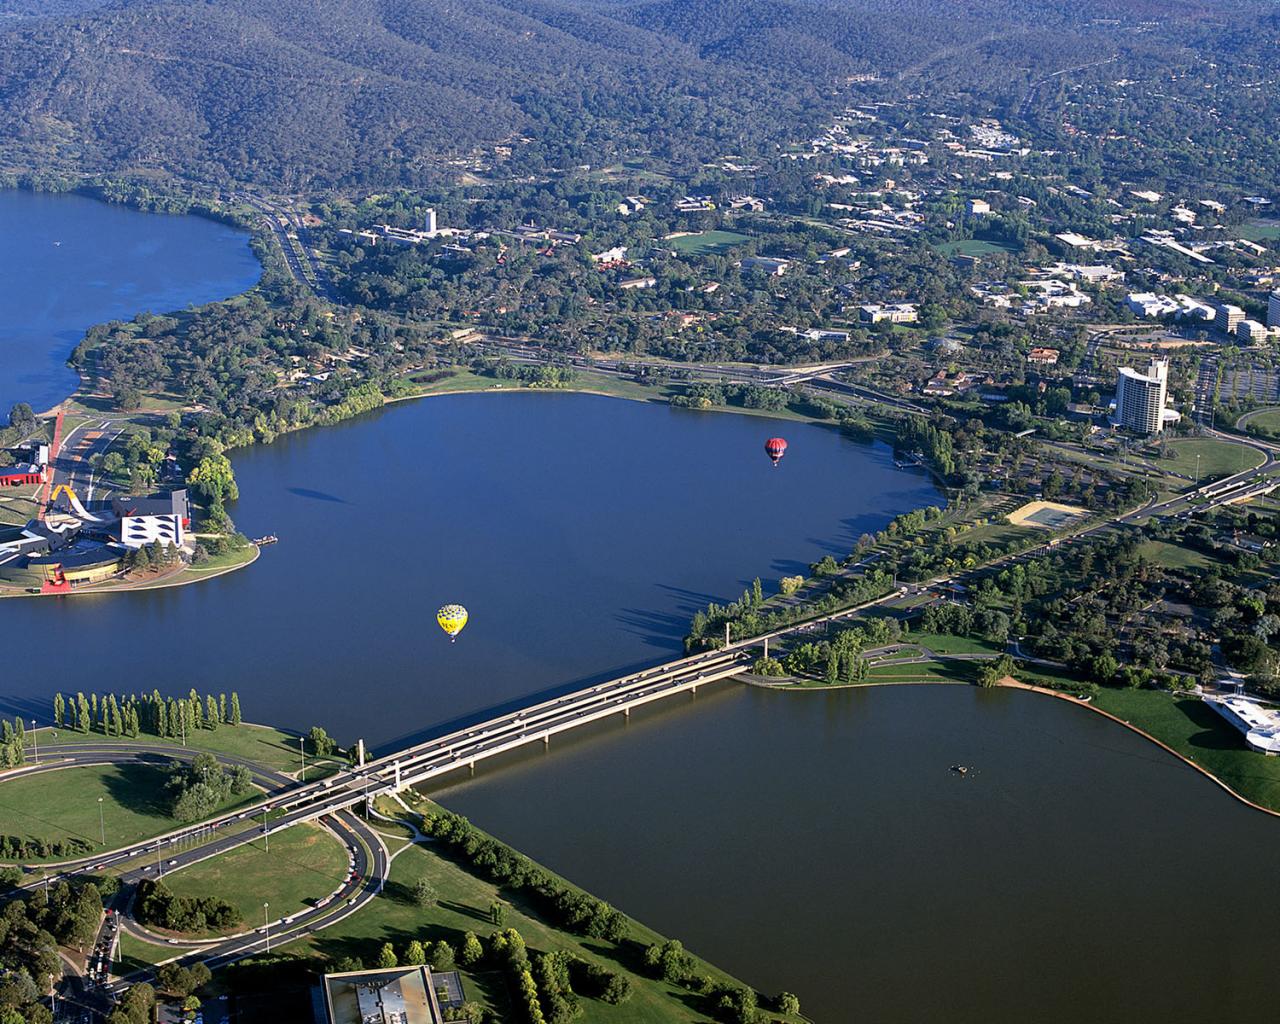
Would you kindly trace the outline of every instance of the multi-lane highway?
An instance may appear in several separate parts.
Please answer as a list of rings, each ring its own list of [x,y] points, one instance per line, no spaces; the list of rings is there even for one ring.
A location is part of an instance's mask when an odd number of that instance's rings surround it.
[[[173,946],[173,959],[185,962],[200,960],[214,967],[266,949],[269,943],[287,942],[327,926],[354,912],[380,891],[388,874],[390,855],[380,836],[366,821],[344,808],[318,817],[320,824],[339,837],[348,850],[348,870],[334,881],[334,889],[310,909],[260,925],[250,922],[242,933],[215,940],[188,942],[155,935],[132,920],[128,912],[139,881],[159,878],[248,843],[270,844],[269,834],[279,830],[279,823],[269,819],[282,796],[303,787],[289,776],[235,755],[215,754],[225,767],[245,766],[268,797],[263,803],[118,849],[53,866],[26,888],[33,889],[79,873],[113,871],[122,881],[121,893],[111,904],[89,956],[90,971],[68,983],[67,996],[84,1009],[99,1013],[108,1009],[111,994],[123,985],[110,980],[101,965],[110,964],[121,930],[147,941]],[[139,762],[166,763],[174,759],[190,759],[200,752],[166,743],[103,742],[63,743],[42,750],[38,761],[14,772],[12,777],[72,767]],[[96,843],[100,837],[83,837]]]

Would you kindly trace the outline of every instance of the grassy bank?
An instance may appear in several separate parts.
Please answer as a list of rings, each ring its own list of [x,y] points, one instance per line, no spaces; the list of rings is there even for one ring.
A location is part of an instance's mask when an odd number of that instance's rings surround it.
[[[457,947],[468,930],[482,937],[499,930],[490,920],[489,907],[498,900],[506,906],[504,926],[519,930],[533,951],[564,950],[607,969],[626,973],[632,984],[632,997],[618,1006],[583,997],[583,1024],[679,1024],[708,1018],[697,1010],[700,998],[682,987],[647,976],[640,960],[645,946],[664,938],[636,921],[629,921],[628,937],[618,943],[576,935],[552,925],[522,893],[513,897],[434,845],[408,847],[394,859],[386,891],[357,913],[322,932],[287,946],[290,952],[332,960],[346,956],[359,957],[367,964],[374,962],[383,943],[390,942],[399,953],[414,939],[424,942],[444,939]],[[504,975],[488,969],[463,973],[467,997],[491,1009],[503,1020],[515,1020]],[[421,909],[412,900],[413,887],[421,879],[426,879],[439,895],[435,905]],[[742,984],[704,961],[695,961],[694,972],[718,982],[738,986]],[[417,805],[428,811],[433,805],[423,800]],[[792,1020],[773,1014],[766,1019]]]
[[[1243,797],[1268,809],[1280,811],[1280,759],[1267,757],[1247,748],[1240,733],[1199,698],[1156,691],[1103,689],[1093,700],[1095,706],[1146,732],[1204,769]]]

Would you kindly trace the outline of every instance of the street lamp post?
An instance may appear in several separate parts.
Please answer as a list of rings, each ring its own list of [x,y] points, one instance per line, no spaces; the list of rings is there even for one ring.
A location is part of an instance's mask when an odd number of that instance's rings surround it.
[[[263,831],[265,852],[269,852],[269,832],[267,826],[267,810],[265,806],[263,809]]]
[[[265,941],[265,952],[269,954],[270,950],[269,916],[268,914],[269,902],[264,901],[263,905],[264,913],[264,929],[266,938]]]
[[[300,747],[302,762],[300,781],[305,783],[305,773],[306,769],[305,754],[305,735],[299,737]]]
[[[32,729],[33,749],[34,747],[33,760],[37,765],[39,761],[38,750],[38,739],[36,731],[36,721],[33,717],[31,721]]]
[[[100,815],[101,842],[103,847],[105,847],[105,823],[103,803],[103,797],[99,796],[97,802],[99,807]]]

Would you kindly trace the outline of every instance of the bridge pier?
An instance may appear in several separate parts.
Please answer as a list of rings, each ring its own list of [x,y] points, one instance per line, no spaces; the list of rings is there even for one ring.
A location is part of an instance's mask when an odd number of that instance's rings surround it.
[[[763,642],[763,658],[767,660],[769,657],[769,640],[766,635]]]
[[[394,762],[394,790],[397,794],[403,789],[401,778],[401,765],[399,760]]]
[[[549,748],[550,740],[550,733],[544,733],[542,740],[544,744],[544,748]]]
[[[476,768],[476,764],[475,760],[470,760],[468,764],[470,775],[474,776]]]
[[[630,718],[631,711],[630,707],[625,707],[622,712],[626,720]]]

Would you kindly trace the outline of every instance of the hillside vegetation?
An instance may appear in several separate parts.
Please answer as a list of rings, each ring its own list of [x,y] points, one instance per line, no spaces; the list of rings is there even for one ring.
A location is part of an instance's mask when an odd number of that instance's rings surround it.
[[[511,159],[517,171],[602,163],[636,152],[687,164],[715,155],[770,148],[823,105],[836,106],[835,88],[851,75],[877,74],[933,82],[955,97],[980,96],[979,107],[1014,101],[1039,74],[1092,59],[1120,45],[1168,55],[1180,43],[1143,25],[1151,6],[1142,2],[1069,4],[1058,0],[980,0],[964,5],[878,0],[662,0],[636,3],[613,0],[343,0],[303,5],[260,0],[127,0],[106,6],[75,0],[46,5],[0,0],[0,134],[12,169],[107,172],[164,171],[205,181],[254,182],[288,189],[430,183],[449,158]],[[1212,30],[1257,18],[1250,6],[1158,4],[1164,20],[1210,21]],[[493,150],[513,143],[512,155]]]

